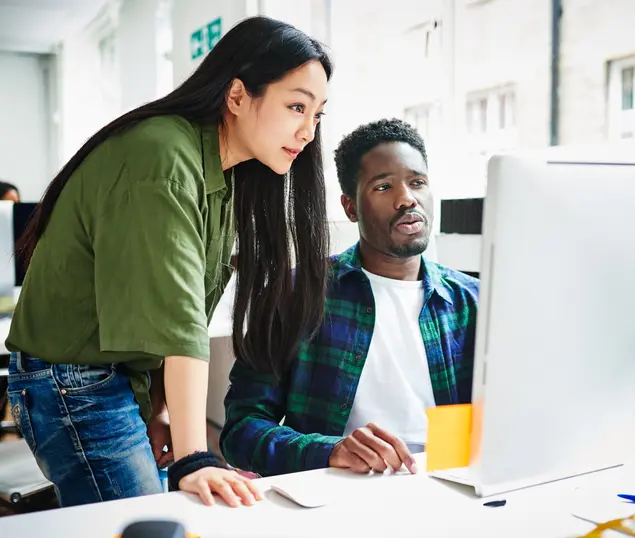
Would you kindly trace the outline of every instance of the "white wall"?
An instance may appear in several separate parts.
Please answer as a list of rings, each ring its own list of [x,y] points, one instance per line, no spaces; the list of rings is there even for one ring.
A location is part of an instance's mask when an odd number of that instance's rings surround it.
[[[0,177],[16,185],[20,190],[24,201],[38,201],[50,178],[51,170],[51,160],[48,134],[49,130],[49,116],[47,86],[48,82],[47,64],[49,56],[24,54],[0,53],[0,71],[2,79],[0,86]]]
[[[549,144],[549,111],[551,22],[550,1],[523,0],[505,1],[493,0],[485,3],[461,2],[456,14],[456,55],[457,93],[464,94],[457,104],[461,117],[465,117],[465,94],[511,83],[517,84],[517,104],[520,146],[527,148],[543,147]]]
[[[59,104],[58,115],[60,126],[60,155],[62,162],[67,161],[92,134],[124,112],[158,97],[160,88],[158,40],[159,24],[158,15],[160,0],[123,0],[107,2],[104,8],[88,25],[66,38],[58,47],[59,67]]]
[[[379,1],[339,0],[332,3],[331,25],[332,47],[335,64],[335,73],[331,90],[333,99],[327,107],[327,120],[332,131],[333,147],[346,135],[360,125],[383,118],[404,118],[406,107],[428,103],[443,106],[445,99],[452,101],[449,71],[445,70],[447,59],[441,47],[440,30],[433,30],[434,21],[442,17],[445,7],[443,0],[420,1],[414,0],[396,0],[389,4]],[[428,152],[430,177],[437,200],[441,197],[452,178],[444,173],[444,148],[453,135],[441,127],[434,135],[425,139]],[[339,219],[345,218],[339,202],[340,189],[332,167],[333,179],[329,196],[331,215]],[[431,29],[429,55],[425,57],[425,32]],[[327,156],[327,162],[332,163],[332,154]]]
[[[447,193],[452,197],[484,196],[485,192],[487,158],[491,153],[506,149],[547,147],[549,142],[550,70],[551,19],[550,1],[522,0],[504,1],[494,0],[477,2],[467,0],[456,3],[455,22],[455,108],[456,126],[453,148],[455,158],[450,174],[456,178],[453,193]],[[467,137],[466,116],[466,104],[468,96],[510,85],[515,93],[515,127],[502,137],[490,131],[475,143]],[[488,123],[496,123],[496,119],[490,116]]]
[[[92,134],[124,112],[159,97],[158,11],[160,0],[123,0],[118,2],[110,0],[89,24],[68,36],[57,46],[58,62],[58,107],[56,116],[59,126],[59,156],[61,162],[66,162]]]
[[[173,0],[172,18],[173,24],[173,53],[174,79],[176,86],[184,81],[201,62],[202,57],[195,60],[191,59],[190,38],[192,32],[221,16],[222,35],[243,18],[258,14],[258,2],[254,0]]]
[[[613,0],[609,2],[582,0],[565,0],[562,29],[561,70],[561,144],[594,144],[607,140],[608,118],[606,97],[607,87],[607,62],[635,54],[635,3],[631,0]]]
[[[157,51],[157,39],[158,21],[157,16],[159,5],[159,0],[126,0],[122,3],[118,16],[118,26],[117,30],[119,59],[119,76],[121,92],[121,99],[120,103],[122,110],[129,110],[142,104],[153,100],[157,97],[159,58]]]
[[[58,47],[60,87],[59,114],[61,135],[60,148],[62,161],[66,162],[92,134],[116,116],[121,111],[119,79],[116,66],[112,66],[113,57],[104,64],[99,47],[100,40],[116,36],[116,15],[113,11],[105,10],[91,24],[65,39]]]
[[[260,0],[259,5],[259,14],[283,21],[293,25],[302,31],[315,37],[315,19],[313,11],[313,6],[323,2],[320,0],[305,0],[301,1],[293,0]]]

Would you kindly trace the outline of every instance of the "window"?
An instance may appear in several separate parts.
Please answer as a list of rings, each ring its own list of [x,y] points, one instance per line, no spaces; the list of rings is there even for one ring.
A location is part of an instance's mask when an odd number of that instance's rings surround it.
[[[487,97],[479,99],[478,104],[479,131],[483,133],[487,132],[487,123],[488,101]]]
[[[440,133],[441,111],[440,103],[427,103],[406,108],[404,112],[404,120],[416,128],[419,133],[428,147],[437,141]]]
[[[428,106],[422,105],[424,106],[412,107],[405,110],[405,121],[411,124],[424,138],[428,135],[430,112]]]
[[[466,104],[466,124],[467,132],[474,135],[486,133],[488,128],[488,95],[469,99]]]
[[[633,67],[623,68],[621,73],[622,99],[622,110],[629,110],[633,109],[634,101],[634,80],[635,68]]]
[[[473,134],[474,130],[473,112],[474,104],[472,101],[467,101],[466,106],[466,129],[468,134]]]
[[[466,104],[466,130],[468,134],[475,135],[499,132],[512,130],[515,126],[515,91],[513,87],[503,87],[481,92],[468,97]]]
[[[426,142],[429,135],[430,129],[431,109],[431,105],[417,105],[419,106],[410,107],[405,110],[405,121],[415,127],[419,133],[424,139]]]
[[[513,91],[507,91],[499,93],[498,97],[498,128],[502,130],[513,128],[515,125],[515,95]]]
[[[506,94],[500,94],[498,98],[498,118],[499,116],[498,127],[500,129],[504,129],[506,125]]]
[[[635,140],[635,56],[609,62],[609,73],[607,97],[608,139],[614,141]]]
[[[486,182],[488,162],[491,155],[506,152],[518,148],[519,139],[516,124],[516,90],[513,84],[506,85],[478,91],[467,95],[465,113],[466,136],[465,141],[466,146],[465,169],[469,171],[480,170],[479,177]]]

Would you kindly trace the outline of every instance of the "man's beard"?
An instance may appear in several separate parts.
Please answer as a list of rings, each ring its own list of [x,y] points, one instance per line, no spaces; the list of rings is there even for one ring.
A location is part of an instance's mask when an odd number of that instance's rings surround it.
[[[396,257],[401,258],[406,258],[420,255],[427,249],[429,242],[429,237],[425,237],[416,240],[410,243],[403,245],[391,245],[389,248],[390,253]]]

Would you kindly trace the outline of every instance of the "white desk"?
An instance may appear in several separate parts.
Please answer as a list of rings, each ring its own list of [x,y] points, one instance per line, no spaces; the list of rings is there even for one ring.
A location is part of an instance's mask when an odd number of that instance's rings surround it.
[[[0,518],[0,536],[45,536],[49,538],[111,538],[131,522],[144,519],[173,519],[181,521],[189,531],[208,537],[312,537],[367,536],[416,537],[475,536],[527,538],[569,538],[589,532],[594,526],[571,516],[571,512],[591,499],[601,503],[617,503],[615,493],[626,491],[635,484],[635,465],[614,469],[519,491],[498,497],[507,499],[507,506],[489,509],[466,488],[429,478],[422,471],[417,475],[358,476],[332,469],[315,471],[288,476],[307,481],[317,487],[328,483],[332,492],[331,502],[322,508],[310,509],[301,508],[267,490],[276,477],[257,481],[267,498],[254,507],[233,509],[220,504],[210,508],[203,506],[196,497],[181,493],[173,493],[4,518]],[[420,466],[424,466],[425,455],[421,455]]]
[[[6,348],[5,341],[8,336],[11,323],[11,317],[4,317],[0,319],[0,355],[8,355],[9,351]]]

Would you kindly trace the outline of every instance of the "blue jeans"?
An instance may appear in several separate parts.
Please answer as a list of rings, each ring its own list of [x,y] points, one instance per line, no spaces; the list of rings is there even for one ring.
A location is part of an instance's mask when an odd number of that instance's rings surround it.
[[[96,366],[61,364],[51,364],[23,353],[12,353],[9,368],[8,395],[14,419],[45,477],[53,483],[61,506],[70,506],[159,493],[163,491],[143,420],[133,394],[125,368],[114,364]]]

